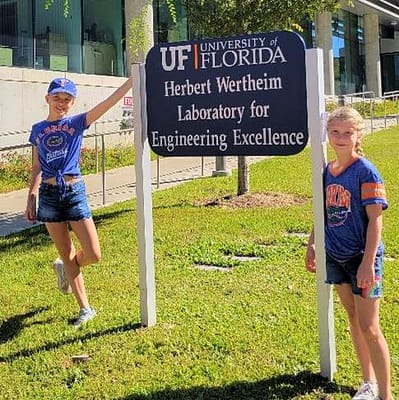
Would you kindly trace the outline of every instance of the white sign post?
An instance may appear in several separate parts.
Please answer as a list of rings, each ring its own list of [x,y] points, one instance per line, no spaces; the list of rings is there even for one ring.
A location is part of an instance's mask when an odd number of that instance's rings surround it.
[[[326,142],[324,124],[325,109],[324,100],[324,82],[322,49],[311,49],[306,51],[307,102],[309,134],[310,138],[312,158],[313,196],[314,220],[314,232],[316,252],[316,268],[318,314],[319,344],[321,375],[331,380],[336,369],[336,356],[334,326],[333,297],[331,286],[325,283],[326,275],[326,266],[324,246],[324,212],[323,169],[326,163]]]
[[[140,306],[141,324],[148,327],[156,324],[155,282],[154,259],[153,230],[152,207],[151,175],[150,150],[147,134],[146,100],[145,85],[145,71],[144,64],[134,64],[132,68],[134,111],[134,132],[135,154],[136,188],[137,210],[137,236],[139,255],[139,272]]]

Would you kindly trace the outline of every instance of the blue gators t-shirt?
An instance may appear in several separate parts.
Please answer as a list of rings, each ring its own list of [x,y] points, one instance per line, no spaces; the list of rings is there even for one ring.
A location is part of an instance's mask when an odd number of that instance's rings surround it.
[[[86,121],[86,112],[78,115],[70,116],[64,118],[56,121],[42,121],[33,125],[29,140],[33,145],[37,146],[38,154],[42,172],[42,179],[47,179],[55,176],[57,182],[61,187],[65,185],[63,178],[65,174],[76,176],[81,176],[79,162],[83,133],[88,127]]]
[[[340,261],[345,261],[363,252],[365,248],[368,219],[365,206],[372,204],[381,204],[383,209],[388,208],[384,183],[379,173],[373,164],[362,156],[336,177],[330,171],[331,164],[328,165],[325,172],[325,201],[326,213],[325,236],[325,244],[327,253],[334,258]],[[378,251],[383,251],[383,245],[381,241],[379,247]]]

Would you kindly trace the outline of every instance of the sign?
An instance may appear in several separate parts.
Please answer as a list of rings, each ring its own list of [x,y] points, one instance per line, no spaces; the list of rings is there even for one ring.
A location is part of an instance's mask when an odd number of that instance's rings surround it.
[[[126,107],[133,107],[133,97],[131,96],[124,96],[123,99],[123,106]]]
[[[299,153],[306,145],[308,140],[305,47],[303,40],[295,33],[282,31],[250,35],[157,45],[149,51],[146,61],[146,78],[148,137],[151,148],[156,154],[164,156],[214,156],[241,155],[289,155]]]
[[[126,129],[133,128],[133,96],[124,96],[123,98],[122,113],[122,120],[123,120],[121,125],[123,129]]]

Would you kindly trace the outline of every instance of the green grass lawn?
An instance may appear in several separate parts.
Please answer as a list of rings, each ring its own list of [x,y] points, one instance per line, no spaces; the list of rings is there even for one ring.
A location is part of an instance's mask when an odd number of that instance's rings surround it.
[[[306,272],[304,267],[305,235],[312,227],[311,152],[307,149],[296,156],[272,158],[250,166],[251,192],[289,193],[304,200],[300,203],[282,207],[277,200],[274,207],[246,209],[196,206],[197,202],[235,194],[237,185],[236,176],[198,179],[189,183],[153,194],[153,215],[156,277],[157,325],[143,329],[140,324],[136,227],[136,205],[134,200],[94,211],[103,251],[103,261],[84,270],[90,301],[99,313],[97,318],[78,332],[68,324],[77,312],[74,298],[59,294],[50,264],[57,254],[43,228],[39,227],[0,239],[1,312],[0,341],[0,399],[91,399],[178,400],[349,399],[360,382],[359,369],[352,349],[345,314],[336,301],[335,316],[337,351],[337,372],[332,383],[320,378],[315,276]],[[378,167],[386,182],[390,207],[384,214],[384,238],[386,250],[384,298],[381,309],[382,325],[391,349],[394,393],[399,399],[399,296],[399,223],[398,153],[399,145],[399,128],[393,128],[367,136],[364,145],[365,153]],[[230,267],[229,272],[200,270],[195,265],[210,263]],[[71,356],[87,353],[91,358],[87,363],[73,364]],[[250,262],[236,261],[234,255],[258,257]]]

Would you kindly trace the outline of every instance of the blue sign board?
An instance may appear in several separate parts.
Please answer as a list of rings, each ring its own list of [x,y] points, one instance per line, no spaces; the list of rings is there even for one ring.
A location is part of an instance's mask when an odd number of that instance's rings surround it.
[[[308,139],[305,54],[305,45],[300,36],[291,32],[282,31],[157,45],[149,51],[146,61],[146,78],[148,137],[151,148],[156,154],[164,156],[216,156],[239,155],[290,155],[298,153],[306,146]]]

